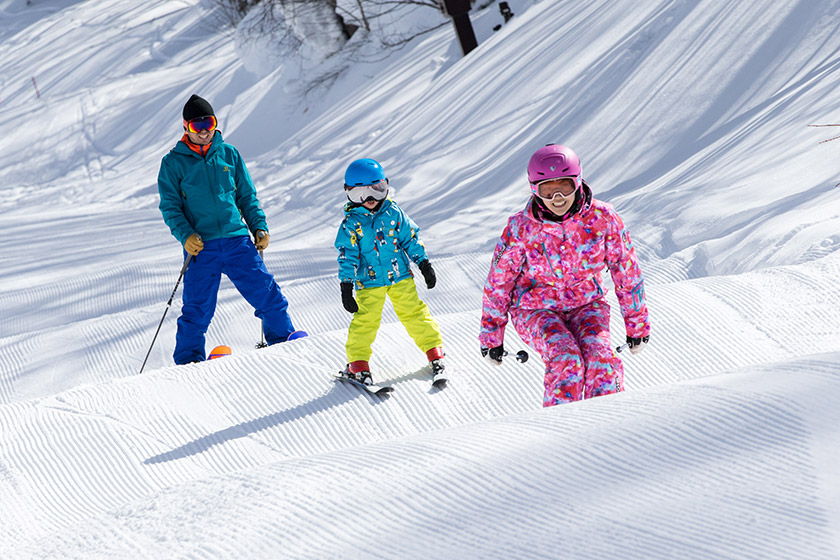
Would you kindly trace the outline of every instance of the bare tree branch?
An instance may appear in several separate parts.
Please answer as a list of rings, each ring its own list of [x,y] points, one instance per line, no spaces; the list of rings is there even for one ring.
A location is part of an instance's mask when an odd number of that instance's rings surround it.
[[[260,45],[273,45],[282,47],[278,52],[297,53],[306,44],[318,49],[328,57],[330,48],[343,49],[341,37],[346,41],[360,28],[370,33],[374,28],[376,21],[390,15],[396,10],[409,6],[434,9],[443,13],[443,0],[211,0],[219,9],[227,21],[237,28],[237,34],[243,43],[253,42],[253,46]],[[446,23],[440,23],[429,28],[405,32],[404,36],[382,37],[381,28],[377,35],[381,45],[387,48],[399,47],[418,37],[442,27]],[[333,83],[346,68],[342,67],[313,78],[306,88],[306,93]],[[345,52],[348,61],[353,59],[353,53]],[[352,43],[356,49],[366,41]],[[334,20],[328,15],[333,14]]]

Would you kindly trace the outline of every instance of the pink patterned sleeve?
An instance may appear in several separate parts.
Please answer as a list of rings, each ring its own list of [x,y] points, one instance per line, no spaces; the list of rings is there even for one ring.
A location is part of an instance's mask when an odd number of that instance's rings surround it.
[[[631,238],[620,217],[614,211],[610,213],[610,225],[607,236],[607,263],[615,286],[615,290],[624,319],[627,335],[636,338],[648,336],[650,332],[650,326],[642,273],[637,260]]]
[[[491,348],[503,345],[505,328],[508,321],[508,312],[511,302],[511,295],[524,262],[524,249],[517,241],[517,236],[513,234],[512,229],[513,219],[511,219],[496,246],[492,263],[483,291],[483,306],[479,339],[481,346]]]

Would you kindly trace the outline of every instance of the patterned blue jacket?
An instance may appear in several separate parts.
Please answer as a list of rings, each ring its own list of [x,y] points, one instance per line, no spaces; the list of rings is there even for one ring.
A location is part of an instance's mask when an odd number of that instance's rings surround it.
[[[409,259],[417,265],[427,258],[424,246],[419,238],[419,227],[390,198],[385,200],[379,209],[374,212],[360,206],[349,204],[345,207],[345,217],[339,229],[335,243],[338,252],[339,276],[341,282],[354,282],[357,289],[386,286],[391,285],[413,276],[410,267]]]

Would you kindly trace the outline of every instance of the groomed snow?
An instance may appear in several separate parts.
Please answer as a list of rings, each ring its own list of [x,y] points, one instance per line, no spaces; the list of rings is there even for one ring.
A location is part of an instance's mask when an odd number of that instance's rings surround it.
[[[496,4],[472,14],[481,47],[463,59],[450,23],[430,9],[415,8],[314,65],[303,58],[258,76],[250,73],[210,1],[0,0],[0,356],[0,558],[311,558],[840,559],[840,203],[837,143],[817,144],[840,130],[805,125],[840,122],[834,93],[840,86],[838,2],[673,2],[510,0],[515,17],[504,26]],[[625,357],[627,393],[543,410],[540,359],[494,368],[480,359],[477,340],[482,288],[495,242],[509,215],[522,207],[529,195],[523,169],[530,153],[547,142],[568,143],[579,153],[596,196],[613,203],[631,230],[645,274],[654,335],[643,354]],[[179,291],[142,376],[138,372],[183,261],[157,209],[156,177],[160,160],[180,136],[180,110],[192,92],[211,100],[227,140],[240,148],[254,176],[273,236],[265,260],[290,300],[294,321],[312,336],[258,351],[259,321],[226,279],[207,343],[231,345],[233,357],[187,366],[171,365]],[[452,381],[444,391],[432,390],[424,359],[388,308],[374,347],[373,374],[396,389],[384,400],[330,380],[343,363],[348,314],[340,306],[332,241],[341,218],[343,168],[358,156],[383,162],[400,205],[417,221],[439,279],[435,290],[418,289],[442,327]],[[383,49],[378,41],[424,22],[446,24],[398,48]],[[613,339],[622,343],[623,324],[614,304]],[[511,328],[505,343],[511,354],[524,347]]]

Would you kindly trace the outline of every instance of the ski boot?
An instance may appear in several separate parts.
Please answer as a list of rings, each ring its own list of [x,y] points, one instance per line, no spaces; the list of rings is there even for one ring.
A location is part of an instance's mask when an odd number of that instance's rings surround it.
[[[348,363],[346,369],[339,373],[345,377],[356,381],[365,385],[374,385],[368,362],[363,360]]]
[[[309,336],[307,332],[302,330],[296,330],[291,333],[284,339],[278,341],[275,343],[283,343],[294,340]],[[264,332],[260,342],[255,345],[255,348],[260,349],[268,347],[270,345],[266,342]]]
[[[302,330],[296,330],[289,334],[288,338],[287,336],[286,342],[302,338],[309,336],[307,332]]]
[[[445,385],[448,380],[448,378],[445,372],[445,365],[443,360],[445,355],[441,347],[436,347],[427,351],[426,354],[428,360],[433,374],[433,385],[436,387],[441,387]]]
[[[370,373],[367,361],[355,361],[347,364],[346,368],[338,373],[337,378],[344,382],[363,387],[369,393],[379,396],[385,396],[393,391],[393,387],[388,385],[378,385],[374,383]]]

